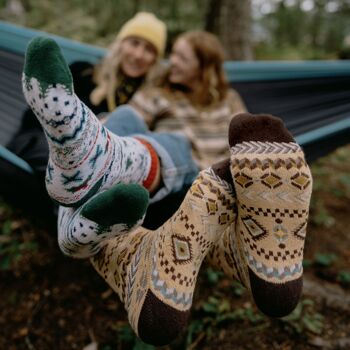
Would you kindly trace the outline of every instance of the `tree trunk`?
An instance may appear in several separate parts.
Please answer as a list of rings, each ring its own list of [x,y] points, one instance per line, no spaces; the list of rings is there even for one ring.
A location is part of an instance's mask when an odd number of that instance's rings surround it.
[[[222,0],[210,0],[208,6],[205,21],[205,30],[216,34],[219,34],[220,28],[220,14],[222,6]]]
[[[210,31],[218,35],[225,48],[228,60],[251,60],[253,57],[251,43],[251,4],[250,0],[210,0],[209,3],[205,26],[206,30]]]

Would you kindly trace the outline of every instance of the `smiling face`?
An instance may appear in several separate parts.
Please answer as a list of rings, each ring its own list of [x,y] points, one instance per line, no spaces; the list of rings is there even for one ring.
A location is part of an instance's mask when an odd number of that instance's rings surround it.
[[[174,43],[170,56],[170,71],[169,80],[171,83],[178,84],[185,86],[192,89],[198,81],[200,76],[200,64],[195,52],[189,42],[185,38],[180,38]]]
[[[121,44],[120,54],[121,56],[120,67],[123,73],[127,76],[131,78],[136,78],[141,77],[147,74],[156,61],[157,57],[157,52],[154,46],[146,40],[138,37],[128,37],[123,40]]]

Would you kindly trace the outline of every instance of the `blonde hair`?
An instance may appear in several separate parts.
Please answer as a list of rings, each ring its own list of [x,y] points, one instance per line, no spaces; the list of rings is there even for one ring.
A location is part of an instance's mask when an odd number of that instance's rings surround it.
[[[100,64],[96,65],[94,68],[93,76],[93,80],[97,85],[95,89],[91,92],[90,97],[90,101],[95,105],[99,105],[105,98],[107,102],[108,110],[111,111],[116,108],[115,97],[115,91],[118,85],[118,80],[117,78],[120,72],[120,50],[121,42],[118,37],[110,46],[107,51],[107,55],[103,59]]]
[[[107,54],[98,65],[94,66],[93,79],[97,86],[90,94],[90,101],[95,105],[99,105],[105,98],[107,102],[108,110],[112,111],[116,108],[115,93],[119,83],[118,79],[121,73],[121,64],[120,53],[122,41],[129,37],[134,36],[143,38],[149,42],[155,47],[157,54],[156,64],[159,59],[163,54],[166,38],[166,28],[164,23],[150,13],[142,12],[136,14],[133,18],[126,22],[122,27],[116,38],[107,49]]]

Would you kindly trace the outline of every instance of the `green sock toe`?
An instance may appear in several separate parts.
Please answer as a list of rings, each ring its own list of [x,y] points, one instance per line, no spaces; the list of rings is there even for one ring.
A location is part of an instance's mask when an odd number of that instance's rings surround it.
[[[99,194],[83,206],[81,214],[88,219],[97,223],[102,226],[111,226],[117,224],[125,224],[130,228],[134,226],[144,215],[148,207],[149,195],[148,191],[143,187],[137,184],[117,184],[108,190]]]
[[[40,83],[42,89],[46,91],[47,87],[54,84],[61,84],[67,87],[72,94],[73,89],[72,86],[73,82],[70,70],[57,43],[52,39],[44,37],[36,37],[30,41],[27,47],[24,66],[24,73],[27,78],[36,78]]]

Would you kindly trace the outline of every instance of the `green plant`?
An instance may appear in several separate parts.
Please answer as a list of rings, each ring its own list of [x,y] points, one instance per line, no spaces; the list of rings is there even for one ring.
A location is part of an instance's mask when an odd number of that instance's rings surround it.
[[[350,286],[350,271],[344,270],[343,271],[339,271],[337,275],[337,280],[342,284],[347,285],[345,286]]]
[[[317,265],[319,265],[323,267],[327,267],[331,265],[337,260],[337,256],[333,253],[316,253],[314,261]]]
[[[233,294],[238,297],[240,297],[244,294],[246,290],[243,286],[242,284],[237,281],[233,281],[231,284],[233,289]]]
[[[300,334],[305,331],[309,331],[315,334],[321,334],[323,327],[323,321],[324,317],[320,314],[315,311],[314,306],[314,302],[309,299],[304,299],[299,303],[294,311],[289,315],[281,319],[281,322],[293,329],[296,333]]]
[[[221,277],[224,275],[223,272],[216,270],[210,267],[209,267],[205,270],[205,274],[207,278],[207,280],[208,282],[213,285],[217,284]]]
[[[317,225],[320,226],[324,226],[328,228],[334,225],[335,221],[334,217],[330,215],[328,211],[324,208],[323,204],[318,204],[320,205],[316,206],[315,211],[316,211],[312,217],[312,221]]]
[[[124,322],[119,322],[121,323],[117,323],[116,328],[118,338],[118,342],[121,348],[126,348],[134,350],[154,350],[155,348],[154,346],[147,344],[146,344],[139,339],[134,332],[128,323]]]
[[[304,268],[308,268],[308,267],[312,266],[312,261],[308,259],[303,259],[303,262],[302,263]]]
[[[265,319],[265,317],[248,303],[244,307],[240,307],[233,310],[229,299],[223,298],[219,298],[215,296],[209,296],[206,301],[202,301],[197,312],[198,312],[198,318],[191,322],[187,330],[185,347],[190,349],[194,348],[194,344],[197,344],[202,338],[211,339],[224,324],[240,321],[247,322],[254,325],[259,323],[266,324],[266,321],[262,323]]]
[[[21,260],[24,254],[28,252],[35,252],[37,249],[37,242],[25,242],[21,241],[21,237],[18,237],[13,231],[13,222],[7,218],[2,224],[0,231],[0,270],[9,270],[13,264]]]

